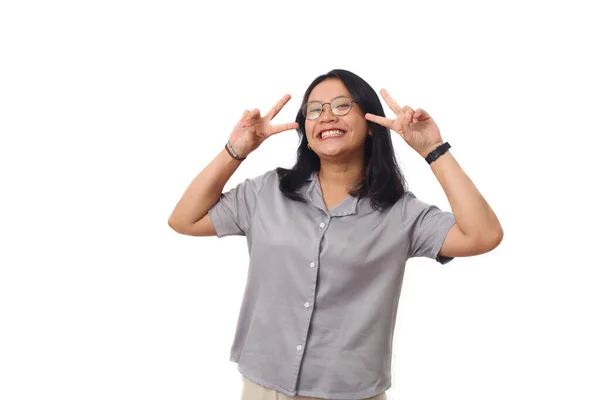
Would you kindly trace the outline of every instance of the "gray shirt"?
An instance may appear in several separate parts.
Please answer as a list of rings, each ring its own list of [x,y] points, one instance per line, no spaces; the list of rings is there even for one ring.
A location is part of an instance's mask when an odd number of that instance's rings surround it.
[[[317,174],[313,173],[301,190],[308,203],[289,200],[280,192],[277,172],[272,170],[260,176],[246,180],[222,195],[209,214],[218,236],[246,235],[249,252],[249,265],[247,281],[229,360],[238,363],[239,372],[252,381],[290,396],[306,396],[333,399],[362,399],[377,395],[391,387],[391,361],[393,336],[399,299],[406,260],[412,257],[430,257],[445,265],[451,258],[437,257],[447,233],[455,221],[452,213],[443,211],[418,199],[409,191],[391,207],[383,211],[373,209],[368,198],[359,199],[349,196],[329,212],[325,207]]]

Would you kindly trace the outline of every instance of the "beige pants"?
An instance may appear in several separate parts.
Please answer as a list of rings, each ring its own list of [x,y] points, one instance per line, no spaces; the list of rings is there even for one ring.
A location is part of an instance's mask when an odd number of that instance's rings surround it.
[[[254,382],[248,379],[242,375],[243,381],[243,388],[241,400],[324,400],[321,398],[298,396],[294,397],[290,397],[280,392],[261,386]],[[386,393],[384,392],[380,394],[366,399],[359,399],[362,400],[387,400]]]

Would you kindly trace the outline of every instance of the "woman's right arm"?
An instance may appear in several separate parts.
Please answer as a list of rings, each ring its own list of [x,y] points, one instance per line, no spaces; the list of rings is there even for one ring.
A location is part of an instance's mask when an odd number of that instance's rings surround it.
[[[175,231],[181,234],[196,236],[215,236],[216,232],[208,214],[209,209],[217,202],[227,182],[242,162],[231,157],[224,148],[194,179],[190,184],[177,204],[168,221],[169,226]]]
[[[188,187],[174,209],[168,221],[169,226],[178,233],[195,236],[215,236],[217,233],[209,217],[208,212],[218,201],[225,185],[241,163],[228,154],[227,150],[223,149],[194,179]],[[264,117],[260,116],[259,110],[245,111],[230,135],[229,142],[239,157],[244,158],[253,151],[267,138],[274,134],[287,130],[298,128],[298,123],[271,125],[271,121],[289,100],[291,96],[287,93]]]

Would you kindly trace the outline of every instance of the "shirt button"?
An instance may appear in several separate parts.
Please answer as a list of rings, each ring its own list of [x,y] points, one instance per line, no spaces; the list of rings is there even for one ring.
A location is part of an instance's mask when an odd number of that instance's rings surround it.
[[[310,304],[309,302],[305,302],[304,304],[305,308],[307,308],[311,305]]]
[[[296,349],[299,351],[303,348],[302,347],[301,345],[297,345]]]
[[[313,268],[317,265],[316,264],[313,260],[313,262],[309,262],[311,263],[309,264],[311,268]]]
[[[325,227],[325,223],[321,222],[319,225],[319,226],[321,229]]]

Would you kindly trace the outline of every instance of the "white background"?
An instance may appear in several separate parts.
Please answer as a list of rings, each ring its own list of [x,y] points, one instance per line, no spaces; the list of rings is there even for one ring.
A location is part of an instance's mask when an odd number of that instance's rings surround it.
[[[247,251],[244,237],[201,238],[178,235],[167,226],[167,219],[188,184],[222,148],[243,109],[258,108],[264,113],[287,92],[293,97],[273,122],[293,122],[305,89],[315,77],[334,68],[349,69],[367,80],[377,91],[384,86],[399,104],[425,108],[433,117],[456,158],[499,216],[505,232],[503,244],[487,255],[458,259],[443,267],[429,259],[412,259],[407,265],[394,338],[393,384],[388,399],[600,399],[600,263],[598,259],[598,120],[599,98],[598,23],[590,2],[477,1],[356,2],[260,2],[122,1],[3,2],[0,8],[0,175],[0,399],[239,399],[242,379],[229,355],[247,272]],[[225,187],[294,161],[298,135],[290,130],[270,139],[246,160]],[[396,134],[395,149],[412,191],[424,200],[449,210],[447,199],[427,164]]]

